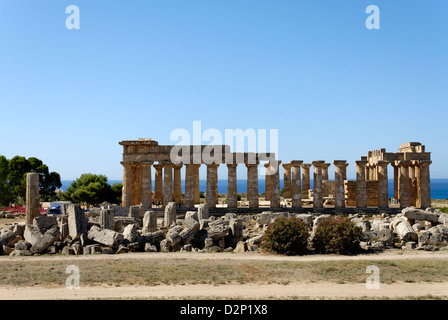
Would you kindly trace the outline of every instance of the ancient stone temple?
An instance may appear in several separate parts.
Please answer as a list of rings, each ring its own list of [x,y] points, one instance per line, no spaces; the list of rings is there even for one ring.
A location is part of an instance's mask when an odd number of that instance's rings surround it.
[[[356,169],[356,180],[347,180],[346,168],[349,165],[346,160],[335,160],[328,162],[321,160],[304,163],[301,159],[283,163],[272,153],[233,153],[228,145],[189,145],[185,146],[161,145],[152,139],[122,140],[119,144],[123,146],[123,183],[122,206],[127,207],[141,204],[145,208],[149,208],[154,204],[166,205],[171,202],[180,203],[187,208],[194,208],[199,202],[199,166],[206,166],[207,171],[206,198],[207,207],[212,210],[216,208],[218,197],[217,187],[218,179],[218,169],[220,165],[227,167],[227,209],[237,210],[240,206],[237,200],[237,169],[238,165],[247,167],[247,207],[253,209],[260,208],[259,172],[260,162],[265,168],[265,182],[264,199],[268,201],[270,208],[279,208],[284,204],[292,209],[310,208],[319,209],[332,207],[338,209],[349,207],[360,208],[386,208],[393,207],[402,208],[410,206],[425,208],[431,205],[429,164],[431,164],[430,154],[421,143],[413,142],[402,144],[396,153],[390,153],[383,149],[370,151],[354,164]],[[390,200],[388,186],[388,169],[389,165],[394,169],[394,197]],[[182,198],[181,185],[181,169],[185,165],[185,194]],[[283,204],[280,195],[280,173],[284,182]],[[330,179],[329,168],[334,164],[334,180]],[[313,171],[313,189],[310,182],[310,172],[311,166]],[[152,182],[152,167],[155,171],[154,188]]]

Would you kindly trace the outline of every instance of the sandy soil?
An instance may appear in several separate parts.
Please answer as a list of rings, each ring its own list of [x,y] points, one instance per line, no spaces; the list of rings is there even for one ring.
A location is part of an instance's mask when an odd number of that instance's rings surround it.
[[[392,298],[415,296],[441,296],[448,297],[448,281],[440,283],[410,283],[380,284],[380,289],[368,289],[365,284],[304,283],[274,284],[214,285],[173,285],[108,287],[102,286],[87,287],[82,286],[78,289],[68,289],[64,287],[6,287],[0,288],[0,299],[18,299],[22,300],[41,299],[175,299],[183,298],[196,299],[222,298],[227,299],[266,299],[335,298],[387,297]],[[151,254],[133,253],[121,255],[103,255],[70,257],[64,256],[14,257],[0,257],[0,265],[2,260],[32,261],[41,260],[59,260],[100,259],[104,260],[111,259],[205,259],[219,260],[294,261],[320,261],[343,260],[368,260],[439,259],[448,260],[448,251],[430,252],[392,250],[377,254],[364,254],[355,256],[323,255],[313,255],[288,257],[255,253],[157,253]]]

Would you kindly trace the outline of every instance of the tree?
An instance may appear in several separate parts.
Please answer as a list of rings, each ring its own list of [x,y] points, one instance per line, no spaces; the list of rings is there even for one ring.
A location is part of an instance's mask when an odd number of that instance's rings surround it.
[[[107,182],[108,178],[104,175],[100,175],[88,173],[82,175],[71,183],[71,184],[62,195],[62,200],[71,201],[75,203],[84,203],[90,205],[99,204],[105,201],[115,203],[117,199],[117,190],[120,186],[116,186],[114,191],[111,185]],[[120,192],[121,194],[121,187]]]
[[[56,197],[55,190],[62,186],[60,176],[57,172],[50,172],[48,166],[43,163],[40,159],[33,157],[26,159],[25,157],[15,156],[8,163],[8,173],[7,178],[11,192],[14,198],[20,198],[24,199],[26,195],[26,174],[30,172],[37,173],[39,174],[40,196],[43,201],[47,201],[52,200]]]
[[[6,158],[6,157],[1,155],[0,158],[0,205],[4,206],[8,206],[11,201],[13,200],[12,193],[8,184],[8,179],[7,179],[9,171],[8,168],[8,162],[9,162]]]

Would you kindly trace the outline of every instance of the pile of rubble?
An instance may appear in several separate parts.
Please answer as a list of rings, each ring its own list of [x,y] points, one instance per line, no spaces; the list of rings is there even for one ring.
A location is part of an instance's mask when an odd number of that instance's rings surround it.
[[[2,229],[0,235],[0,253],[4,255],[20,256],[24,255],[53,254],[75,255],[100,253],[107,254],[117,254],[131,252],[184,251],[211,252],[229,251],[240,252],[258,250],[266,227],[277,217],[294,215],[286,212],[274,212],[268,211],[252,215],[239,215],[228,213],[221,217],[209,216],[206,205],[199,206],[197,211],[188,211],[182,219],[177,217],[175,203],[170,203],[165,207],[164,217],[158,217],[156,211],[144,211],[142,206],[130,206],[127,216],[116,215],[115,210],[107,206],[85,213],[77,204],[66,207],[66,215],[43,215],[35,218],[32,224],[17,223],[6,229]],[[363,229],[361,247],[365,250],[381,250],[389,248],[413,248],[425,250],[435,250],[448,245],[448,215],[432,208],[422,210],[411,207],[403,210],[400,214],[394,215],[383,214],[372,216],[357,214],[348,216],[351,220]],[[303,220],[310,228],[310,244],[315,229],[320,222],[328,216],[316,213],[294,214]]]

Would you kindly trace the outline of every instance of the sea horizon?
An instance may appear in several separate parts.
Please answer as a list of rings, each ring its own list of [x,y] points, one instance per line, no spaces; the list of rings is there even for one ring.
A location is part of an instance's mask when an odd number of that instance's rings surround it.
[[[448,179],[435,179],[431,179],[431,199],[448,199]],[[237,179],[237,193],[247,193],[247,179]],[[218,182],[218,193],[227,193],[227,179],[219,179]],[[65,192],[72,182],[74,180],[61,180],[62,185],[61,189]],[[265,189],[265,179],[259,179],[259,193],[264,193]],[[199,190],[205,192],[206,192],[206,179],[203,180],[199,180]],[[393,179],[388,179],[389,193],[389,197],[393,197]],[[122,183],[122,180],[108,180],[108,184],[112,185],[116,183]],[[181,180],[181,185],[182,193],[186,192],[185,191],[185,180]],[[284,188],[283,187],[283,180],[280,180],[280,189]],[[310,183],[312,189],[313,185],[313,180],[311,179]],[[154,191],[154,179],[152,182],[153,189]]]

